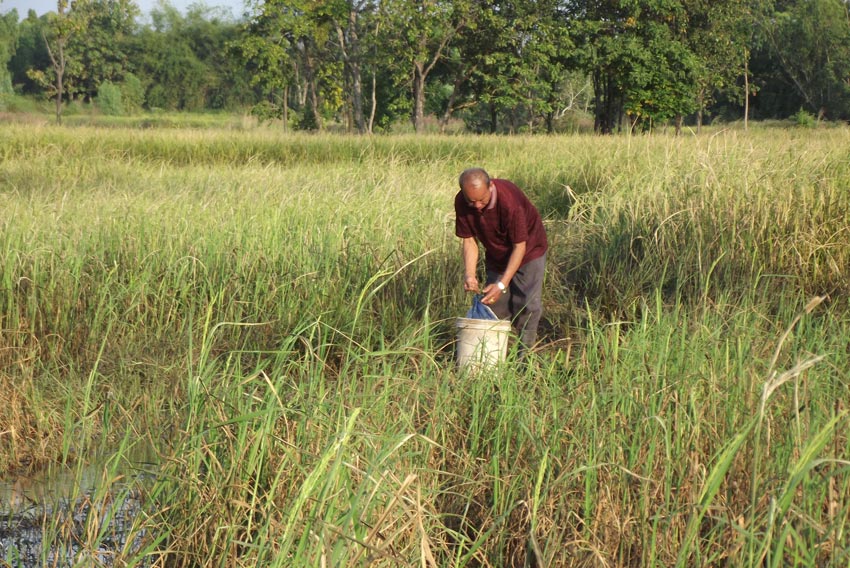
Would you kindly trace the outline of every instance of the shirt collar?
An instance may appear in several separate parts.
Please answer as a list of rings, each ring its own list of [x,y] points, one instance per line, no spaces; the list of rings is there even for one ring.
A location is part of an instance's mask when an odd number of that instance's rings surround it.
[[[491,183],[491,197],[489,202],[485,210],[491,210],[495,208],[497,199],[497,189],[495,183]]]

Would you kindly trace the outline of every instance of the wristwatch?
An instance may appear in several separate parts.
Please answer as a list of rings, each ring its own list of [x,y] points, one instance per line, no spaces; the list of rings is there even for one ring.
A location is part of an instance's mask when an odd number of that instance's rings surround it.
[[[503,294],[506,293],[506,287],[501,281],[497,281],[496,284],[496,285],[498,288]]]

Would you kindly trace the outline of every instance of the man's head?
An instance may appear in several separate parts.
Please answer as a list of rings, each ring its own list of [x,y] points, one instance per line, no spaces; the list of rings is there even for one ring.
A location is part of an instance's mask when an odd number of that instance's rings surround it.
[[[464,198],[469,205],[479,211],[483,211],[490,202],[492,189],[492,182],[489,176],[485,170],[481,168],[470,168],[462,172],[459,178],[459,185]]]

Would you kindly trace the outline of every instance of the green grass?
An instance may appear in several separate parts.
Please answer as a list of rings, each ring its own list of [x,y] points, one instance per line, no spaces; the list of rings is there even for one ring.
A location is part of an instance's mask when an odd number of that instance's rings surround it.
[[[154,448],[160,463],[156,482],[141,484],[148,506],[137,522],[147,546],[125,551],[122,560],[184,566],[289,566],[350,565],[497,566],[846,565],[850,451],[847,441],[850,228],[850,130],[717,130],[684,137],[356,137],[282,134],[267,130],[172,130],[10,125],[0,131],[0,294],[2,330],[0,385],[10,402],[0,412],[0,470],[16,474],[111,451],[117,461],[129,459],[128,438]],[[457,372],[452,362],[453,319],[467,311],[451,206],[459,171],[477,164],[524,187],[541,210],[551,241],[541,342],[527,370],[510,365],[479,377]]]

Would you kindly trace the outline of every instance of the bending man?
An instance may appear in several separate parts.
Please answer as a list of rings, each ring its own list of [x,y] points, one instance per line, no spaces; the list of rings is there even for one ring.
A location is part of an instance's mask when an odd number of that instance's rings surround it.
[[[462,172],[459,178],[460,192],[455,196],[456,235],[462,239],[462,252],[464,267],[464,290],[484,293],[483,301],[500,319],[510,319],[520,338],[520,348],[524,350],[533,346],[537,338],[537,330],[542,311],[541,298],[548,242],[540,214],[524,193],[512,182],[502,179],[491,179],[484,169],[471,168]],[[482,291],[477,276],[480,241],[485,251],[486,282]]]

